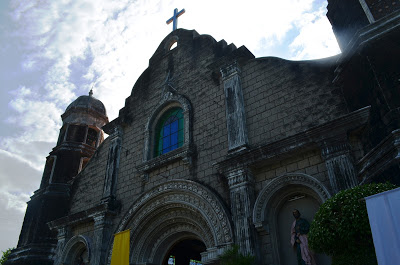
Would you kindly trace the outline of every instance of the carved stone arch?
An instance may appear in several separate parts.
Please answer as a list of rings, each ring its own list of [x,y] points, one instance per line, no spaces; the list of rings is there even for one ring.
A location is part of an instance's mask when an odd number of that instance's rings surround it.
[[[224,204],[219,197],[206,187],[193,181],[187,180],[172,180],[157,186],[144,194],[134,202],[119,224],[115,233],[121,232],[127,229],[131,229],[131,259],[131,263],[153,262],[162,260],[165,251],[165,247],[169,247],[182,238],[190,238],[200,240],[206,245],[207,249],[217,249],[224,248],[233,243],[233,235],[230,215]]]
[[[160,234],[156,241],[155,240],[152,248],[147,249],[147,254],[146,252],[140,253],[141,255],[138,259],[142,261],[147,261],[154,264],[161,264],[163,258],[171,248],[176,243],[185,239],[196,239],[204,242],[202,237],[199,237],[199,227],[195,226],[191,224],[183,223],[176,225]],[[147,260],[146,257],[150,257]]]
[[[320,181],[313,177],[309,175],[301,173],[288,173],[278,177],[274,179],[265,186],[259,194],[256,200],[253,211],[253,222],[258,230],[265,230],[265,219],[270,201],[276,194],[276,192],[285,187],[291,185],[296,185],[308,187],[309,189],[313,191],[316,198],[320,203],[322,203],[332,196],[324,185]]]
[[[154,242],[159,239],[161,234],[167,230],[172,226],[176,227],[179,223],[192,225],[194,228],[192,232],[196,231],[195,235],[199,239],[208,247],[213,247],[216,243],[210,230],[206,228],[209,226],[200,213],[194,208],[189,205],[177,204],[171,204],[167,202],[159,205],[159,209],[155,210],[144,218],[141,218],[139,222],[135,222],[137,226],[139,223],[150,224],[154,228],[143,231],[133,231],[131,237],[131,247],[134,243],[133,240],[136,239],[136,245],[141,246],[147,246],[146,242],[150,241]],[[142,249],[136,248],[135,252],[132,248],[131,253],[137,252],[133,256],[138,256]],[[127,226],[132,227],[133,223],[132,222]]]
[[[65,246],[61,255],[61,264],[68,265],[73,265],[73,261],[76,256],[80,253],[86,249],[88,254],[88,260],[90,263],[91,255],[91,241],[89,237],[81,235],[78,235],[73,237],[69,240]]]
[[[190,231],[186,231],[182,230],[182,232],[177,234],[177,233],[172,234],[168,237],[163,240],[163,242],[159,242],[156,248],[155,246],[153,251],[157,251],[157,253],[155,253],[151,256],[158,257],[165,257],[169,251],[177,241],[182,241],[186,239],[197,239],[201,241],[201,239],[200,238],[196,238],[196,237],[193,233],[193,236],[190,235]],[[160,258],[156,258],[153,262],[155,264],[162,264],[162,260]]]
[[[192,107],[190,101],[185,97],[181,95],[175,93],[167,92],[158,104],[152,113],[148,118],[145,128],[145,138],[144,157],[143,161],[147,161],[153,158],[154,135],[155,127],[158,121],[165,112],[172,108],[177,107],[182,108],[184,120],[184,141],[183,146],[188,147],[192,141],[192,134],[191,130],[192,120]]]
[[[280,253],[282,241],[279,237],[283,235],[278,232],[279,225],[282,224],[278,220],[278,216],[284,204],[293,198],[295,201],[298,194],[302,194],[301,198],[304,196],[310,199],[319,205],[320,205],[331,196],[328,190],[320,181],[313,177],[302,173],[287,173],[276,178],[269,183],[263,189],[258,196],[253,211],[253,222],[258,231],[263,234],[267,234],[271,243],[267,250],[272,254],[272,259],[274,264],[280,264],[283,262],[280,257],[288,257]],[[288,226],[288,231],[290,231],[290,223]]]

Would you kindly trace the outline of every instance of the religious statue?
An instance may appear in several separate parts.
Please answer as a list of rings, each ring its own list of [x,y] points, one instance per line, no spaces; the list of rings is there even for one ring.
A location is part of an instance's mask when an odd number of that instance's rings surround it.
[[[298,265],[316,265],[314,258],[308,246],[308,241],[307,234],[309,231],[310,226],[308,221],[302,218],[300,218],[301,214],[300,214],[299,210],[295,209],[293,211],[293,215],[295,219],[291,227],[291,245],[296,248],[297,254]]]

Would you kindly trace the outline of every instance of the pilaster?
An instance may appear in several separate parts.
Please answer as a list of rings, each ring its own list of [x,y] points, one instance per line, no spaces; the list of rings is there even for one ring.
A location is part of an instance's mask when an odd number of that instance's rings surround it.
[[[235,151],[245,149],[248,143],[244,103],[243,96],[241,81],[240,76],[240,69],[237,63],[232,64],[227,66],[220,69],[222,76],[224,87],[225,94],[226,114],[227,119],[228,139],[229,151]]]
[[[111,230],[112,226],[112,222],[110,218],[104,213],[100,213],[93,216],[94,223],[93,244],[94,245],[93,250],[91,257],[91,264],[100,265],[105,265],[107,256],[107,247],[109,242],[111,238],[112,232]]]
[[[256,253],[256,233],[252,221],[252,211],[255,200],[254,191],[254,182],[253,177],[249,169],[243,168],[236,169],[233,169],[227,172],[228,183],[230,191],[232,216],[234,225],[235,240],[237,245],[238,243],[241,253],[255,255]]]
[[[67,226],[63,226],[58,228],[57,229],[57,246],[55,251],[54,264],[62,264],[62,256],[64,248],[70,236],[70,228]]]
[[[115,127],[113,133],[110,137],[110,143],[108,155],[106,172],[102,201],[113,201],[115,198],[115,192],[119,167],[121,149],[122,137],[122,129],[119,127]]]
[[[356,171],[350,151],[350,145],[344,141],[339,143],[324,143],[322,150],[322,156],[325,162],[328,172],[329,179],[333,192],[336,193],[342,190],[348,189],[356,186],[358,183]]]

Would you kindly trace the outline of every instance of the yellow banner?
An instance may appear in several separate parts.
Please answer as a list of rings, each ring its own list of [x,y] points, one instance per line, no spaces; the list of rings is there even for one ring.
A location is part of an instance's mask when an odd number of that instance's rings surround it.
[[[115,233],[113,249],[112,252],[111,265],[129,265],[129,260],[130,238],[130,230],[126,230],[116,234]]]

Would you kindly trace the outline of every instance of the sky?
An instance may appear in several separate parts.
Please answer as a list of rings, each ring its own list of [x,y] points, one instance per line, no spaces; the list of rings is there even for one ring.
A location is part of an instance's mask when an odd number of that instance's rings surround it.
[[[166,22],[173,14],[174,7],[187,12],[178,19],[178,28],[194,29],[200,34],[212,35],[218,42],[222,39],[239,47],[244,45],[257,57],[273,56],[293,60],[309,60],[337,55],[340,51],[326,15],[327,0],[248,0],[244,1],[228,0],[132,0],[0,0],[0,216],[0,251],[16,246],[26,208],[26,203],[35,190],[39,188],[46,157],[55,145],[62,122],[60,116],[71,102],[81,95],[86,95],[93,86],[94,96],[105,104],[110,122],[117,117],[119,109],[124,106],[125,98],[129,96],[136,80],[148,65],[148,61],[160,43],[172,31],[172,24],[166,26]]]

